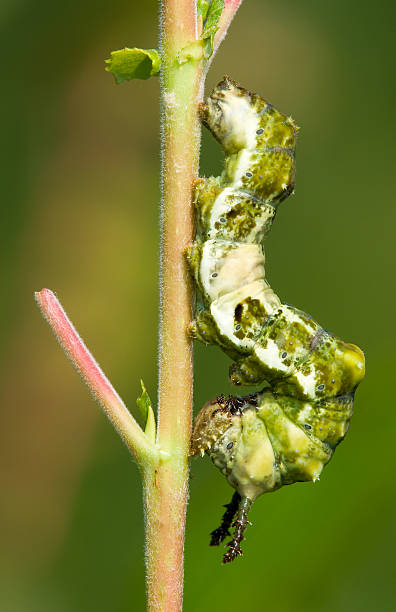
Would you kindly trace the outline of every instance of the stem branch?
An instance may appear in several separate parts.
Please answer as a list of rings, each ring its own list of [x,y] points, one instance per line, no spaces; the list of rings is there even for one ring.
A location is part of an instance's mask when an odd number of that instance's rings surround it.
[[[229,27],[241,4],[243,0],[225,0],[225,5],[218,24],[218,29],[214,38],[213,49],[213,53],[209,59],[206,63],[205,70],[205,74],[209,69],[211,64],[218,49],[225,37],[227,33]]]
[[[129,411],[89,351],[68,317],[54,293],[46,288],[41,291],[35,293],[35,298],[44,317],[49,324],[63,350],[90,389],[94,397],[99,403],[107,416],[126,444],[135,460],[142,466],[147,461],[148,457],[157,454],[155,447],[149,443],[144,433]]]

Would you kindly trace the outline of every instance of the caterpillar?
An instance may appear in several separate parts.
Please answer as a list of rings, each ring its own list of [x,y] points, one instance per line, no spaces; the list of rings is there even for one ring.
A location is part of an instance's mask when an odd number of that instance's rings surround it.
[[[221,176],[197,180],[194,195],[197,230],[195,240],[185,253],[196,287],[197,296],[195,318],[189,329],[190,336],[204,343],[217,345],[234,361],[229,370],[231,382],[236,385],[261,385],[261,391],[244,397],[220,396],[203,407],[195,420],[191,443],[191,456],[208,454],[235,490],[231,503],[227,505],[220,527],[212,532],[211,545],[218,545],[235,529],[222,562],[227,563],[242,554],[241,545],[250,506],[259,495],[299,481],[316,481],[346,433],[352,413],[354,393],[365,372],[364,354],[358,347],[344,342],[323,328],[303,311],[282,302],[266,281],[263,242],[271,228],[279,203],[293,192],[295,181],[295,151],[298,128],[293,119],[281,113],[260,96],[245,89],[226,76],[200,107],[200,119],[224,149],[225,163]]]

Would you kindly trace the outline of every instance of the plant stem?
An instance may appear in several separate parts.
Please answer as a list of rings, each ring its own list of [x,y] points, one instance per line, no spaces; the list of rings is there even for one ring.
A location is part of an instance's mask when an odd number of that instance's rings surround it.
[[[227,33],[232,21],[243,1],[244,0],[225,0],[224,4],[224,8],[219,21],[218,26],[218,30],[215,35],[213,47],[213,52],[211,56],[205,64],[205,75],[206,75],[216,54],[217,51],[225,37]]]
[[[179,612],[182,608],[183,578],[183,558],[185,519],[188,491],[188,455],[191,426],[193,382],[192,359],[192,343],[185,333],[192,317],[192,287],[184,257],[184,250],[193,241],[192,191],[198,168],[200,129],[197,113],[197,105],[201,96],[202,68],[199,62],[177,63],[177,56],[180,50],[196,39],[196,27],[195,0],[162,0],[161,40],[163,61],[161,97],[162,115],[162,156],[161,277],[158,424],[158,445],[163,452],[153,475],[149,469],[144,474],[146,525],[146,547],[148,611]]]
[[[185,333],[192,317],[192,286],[184,258],[185,248],[192,242],[194,230],[192,199],[193,186],[198,174],[200,131],[197,108],[203,94],[204,74],[209,64],[193,60],[179,63],[177,59],[181,50],[197,39],[196,0],[161,0],[161,28],[162,66],[161,81],[162,135],[162,193],[160,278],[161,285],[159,347],[158,445],[161,450],[159,461],[143,472],[146,521],[146,551],[148,612],[180,612],[182,608],[183,586],[183,560],[186,510],[188,495],[188,454],[191,429],[193,382],[192,357],[192,343]],[[242,0],[226,0],[224,12],[215,44],[217,50]]]
[[[225,5],[218,24],[218,30],[215,36],[214,43],[212,59],[225,36],[232,21],[243,0],[225,0]]]

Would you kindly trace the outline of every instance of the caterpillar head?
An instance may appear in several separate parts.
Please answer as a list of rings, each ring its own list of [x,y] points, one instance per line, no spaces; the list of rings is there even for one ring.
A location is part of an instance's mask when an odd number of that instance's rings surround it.
[[[205,103],[200,108],[200,117],[203,123],[212,133],[224,149],[227,154],[236,153],[246,148],[252,150],[262,147],[264,142],[270,147],[279,146],[294,149],[298,128],[293,119],[279,112],[262,97],[241,87],[231,77],[225,76],[221,82],[216,86]]]
[[[201,105],[201,119],[205,126],[212,132],[216,139],[220,142],[226,153],[233,153],[249,146],[249,136],[254,135],[257,127],[257,118],[254,106],[252,106],[250,93],[245,89],[241,87],[229,77],[225,76],[221,82],[216,86],[207,100],[205,105]]]

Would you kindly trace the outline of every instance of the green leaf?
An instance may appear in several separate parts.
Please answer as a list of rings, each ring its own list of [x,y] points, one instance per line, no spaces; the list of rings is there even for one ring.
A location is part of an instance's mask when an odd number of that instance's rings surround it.
[[[197,3],[197,15],[198,17],[202,17],[202,21],[204,22],[207,16],[207,15],[209,8],[209,2],[205,0],[198,0]]]
[[[151,443],[155,444],[156,440],[156,425],[154,413],[152,408],[151,405],[149,407],[147,420],[145,428],[145,433]]]
[[[201,38],[207,43],[206,57],[210,57],[213,52],[213,43],[214,37],[218,29],[219,29],[218,24],[219,21],[224,8],[224,0],[212,0],[209,7],[204,24],[203,30]]]
[[[152,405],[151,400],[147,392],[143,381],[141,380],[141,384],[142,392],[141,397],[137,398],[136,403],[139,410],[144,423],[146,423],[148,416],[149,409]]]
[[[111,71],[118,85],[124,81],[135,79],[147,79],[151,76],[158,75],[161,64],[161,58],[157,49],[152,49],[124,48],[123,50],[112,51],[110,59],[105,60],[106,65],[105,70],[110,72]]]
[[[156,431],[156,425],[155,418],[152,406],[151,400],[148,394],[143,381],[141,380],[141,384],[142,392],[141,396],[137,398],[136,403],[142,417],[143,421],[145,425],[145,433],[151,442],[155,445]]]

